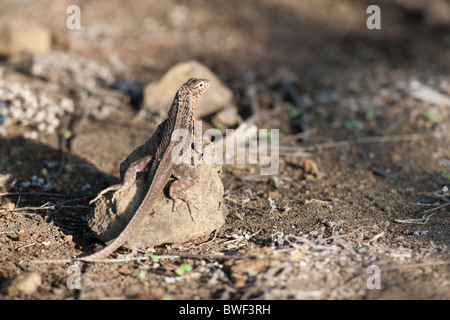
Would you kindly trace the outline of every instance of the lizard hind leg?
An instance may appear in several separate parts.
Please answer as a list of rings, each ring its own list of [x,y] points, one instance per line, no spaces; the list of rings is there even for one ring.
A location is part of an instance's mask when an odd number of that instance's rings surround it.
[[[198,183],[199,179],[195,171],[185,164],[173,165],[173,174],[178,180],[174,181],[171,185],[169,191],[169,195],[174,201],[173,207],[173,211],[175,211],[176,204],[176,200],[180,199],[181,200],[187,203],[189,212],[192,220],[194,222],[192,214],[191,207],[192,206],[199,210],[199,207],[194,204],[192,200],[196,201],[195,197],[188,195],[184,192],[193,186]]]
[[[127,189],[129,187],[134,183],[136,179],[137,173],[145,170],[148,166],[152,159],[152,156],[146,156],[141,159],[132,162],[126,171],[124,175],[123,182],[120,184],[116,184],[109,187],[103,190],[92,200],[88,203],[91,204],[96,201],[104,194],[110,191],[115,191],[111,201],[114,201],[117,193],[123,189]]]

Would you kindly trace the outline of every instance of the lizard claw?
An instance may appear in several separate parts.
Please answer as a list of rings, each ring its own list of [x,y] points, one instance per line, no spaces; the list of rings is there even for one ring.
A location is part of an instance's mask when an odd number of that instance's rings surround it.
[[[191,220],[194,221],[192,214],[191,207],[191,206],[197,209],[198,210],[200,210],[200,208],[191,201],[192,199],[196,200],[196,197],[192,196],[187,196],[187,195],[182,198],[177,198],[173,200],[173,207],[172,211],[174,212],[176,210],[179,212],[176,208],[177,207],[176,202],[177,200],[181,200],[186,203],[191,217]]]

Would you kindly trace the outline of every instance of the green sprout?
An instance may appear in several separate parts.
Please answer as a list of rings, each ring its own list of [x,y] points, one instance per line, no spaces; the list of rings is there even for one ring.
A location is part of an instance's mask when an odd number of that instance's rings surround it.
[[[346,129],[350,131],[354,131],[356,129],[357,125],[358,124],[356,120],[350,120],[346,122],[344,126],[345,126]]]
[[[71,138],[73,136],[73,132],[69,130],[66,130],[63,134],[64,138],[67,139]]]
[[[192,271],[193,267],[191,265],[185,264],[181,264],[175,271],[178,276],[182,276],[183,275],[187,272],[188,272]]]
[[[370,109],[366,111],[365,116],[365,120],[370,121],[372,121],[374,119],[375,115],[375,113],[373,109]]]
[[[290,109],[289,116],[292,119],[299,117],[302,114],[302,110],[300,108],[296,108],[291,110]]]
[[[435,124],[437,121],[436,117],[433,115],[431,111],[428,110],[424,112],[425,117],[427,118],[430,123]]]
[[[159,260],[158,256],[157,256],[152,253],[148,253],[148,255],[151,261],[155,263],[158,263],[159,261]]]

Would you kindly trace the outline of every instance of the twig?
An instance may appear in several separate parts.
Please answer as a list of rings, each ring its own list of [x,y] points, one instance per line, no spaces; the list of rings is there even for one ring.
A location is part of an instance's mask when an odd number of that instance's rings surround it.
[[[416,224],[426,224],[431,217],[435,215],[435,213],[433,213],[425,217],[425,215],[420,219],[403,219],[405,220],[398,219],[394,219],[395,222],[399,223]]]
[[[436,211],[440,209],[445,207],[450,206],[450,202],[448,202],[436,207],[423,212],[421,213],[425,215],[420,219],[406,219],[402,220],[396,219],[393,221],[400,223],[419,224],[426,224],[431,217],[435,215],[434,211]],[[426,217],[424,216],[428,213],[431,213],[429,212],[434,212],[432,213]]]
[[[298,263],[298,261],[281,258],[273,257],[268,257],[260,255],[241,255],[236,252],[227,252],[223,253],[199,254],[163,254],[153,253],[160,259],[198,259],[202,260],[207,259],[226,260],[233,259],[259,259],[273,261],[289,262],[294,263]],[[60,264],[78,262],[106,263],[115,263],[147,260],[150,258],[147,256],[141,256],[139,257],[130,257],[111,259],[91,259],[83,261],[83,258],[63,259],[55,259],[35,260],[29,261],[30,263],[43,264],[49,264],[51,263]],[[293,250],[296,248],[291,248],[288,250]]]
[[[418,263],[410,264],[398,265],[392,266],[388,266],[382,267],[382,270],[385,271],[402,269],[411,268],[423,267],[427,266],[442,265],[446,265],[450,264],[450,261],[446,260],[448,261],[433,261]]]
[[[438,210],[442,208],[450,205],[450,202],[446,203],[443,203],[445,204],[439,206],[432,209],[427,210],[423,212],[422,213],[424,214],[432,212]]]
[[[294,141],[306,138],[318,132],[317,128],[314,128],[307,131],[300,132],[296,134],[290,135],[283,135],[281,138],[280,136],[281,143],[285,143]]]
[[[36,243],[30,243],[32,244],[27,244],[18,248],[17,249],[17,250],[21,250],[28,247],[36,245]]]
[[[390,136],[368,137],[363,137],[352,140],[331,141],[331,142],[320,143],[310,146],[300,146],[298,145],[294,146],[280,145],[280,151],[294,151],[307,152],[326,149],[339,148],[349,147],[353,145],[373,143],[387,143],[409,141],[429,139],[434,137],[434,133],[427,133],[423,134],[418,134],[398,135]]]
[[[341,201],[338,199],[334,199],[330,201],[328,201],[317,199],[309,199],[304,201],[306,205],[314,202],[315,203],[321,204],[324,205],[329,205],[335,202]]]
[[[394,174],[375,168],[371,168],[371,171],[375,174],[382,176],[387,177],[394,180],[397,180],[397,178]]]
[[[0,235],[3,234],[11,234],[16,232],[14,231],[2,231],[1,230]]]
[[[49,206],[45,207],[46,204],[42,205],[44,206],[36,207],[25,207],[9,209],[4,209],[0,210],[0,213],[5,212],[14,212],[27,211],[36,210],[34,211],[45,210],[53,210],[57,208],[54,206]]]
[[[377,240],[385,234],[385,232],[382,232],[378,234],[373,237],[367,241],[369,243],[377,241]]]
[[[18,212],[27,211],[52,210],[56,210],[58,206],[58,209],[66,208],[75,209],[91,209],[91,207],[85,206],[69,206],[58,204],[50,206],[44,206],[48,204],[47,203],[43,205],[38,207],[25,207],[10,209],[2,209],[1,208],[0,213],[7,212]]]
[[[71,198],[76,196],[65,195],[63,194],[48,193],[44,192],[6,192],[4,193],[0,193],[0,197],[7,196],[15,196],[32,195],[38,197],[44,196],[62,198]]]

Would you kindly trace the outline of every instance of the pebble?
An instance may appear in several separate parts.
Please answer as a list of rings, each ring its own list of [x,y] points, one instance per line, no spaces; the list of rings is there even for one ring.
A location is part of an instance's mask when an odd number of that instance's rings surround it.
[[[51,48],[52,36],[50,30],[43,26],[28,21],[18,20],[10,20],[8,21],[4,21],[0,26],[0,54],[7,55],[17,54],[22,52],[35,53],[47,52]]]
[[[38,273],[34,272],[26,272],[19,275],[13,279],[5,281],[3,288],[7,295],[11,297],[16,297],[22,295],[33,295],[42,283],[42,278]]]

